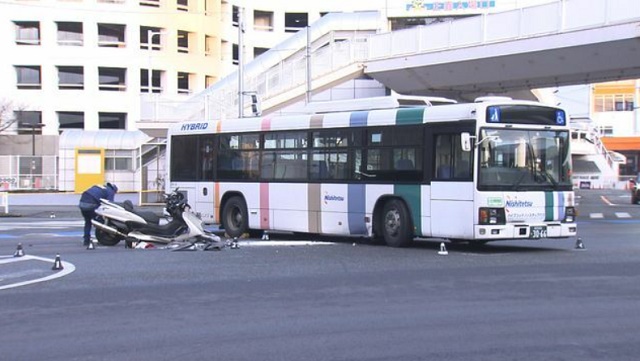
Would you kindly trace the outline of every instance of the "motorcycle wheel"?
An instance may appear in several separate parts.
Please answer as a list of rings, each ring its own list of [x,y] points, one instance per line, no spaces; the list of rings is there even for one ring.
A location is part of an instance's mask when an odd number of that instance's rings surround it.
[[[109,233],[101,229],[97,228],[95,231],[95,235],[98,241],[101,245],[110,246],[114,246],[118,244],[122,239],[122,237],[120,236]]]

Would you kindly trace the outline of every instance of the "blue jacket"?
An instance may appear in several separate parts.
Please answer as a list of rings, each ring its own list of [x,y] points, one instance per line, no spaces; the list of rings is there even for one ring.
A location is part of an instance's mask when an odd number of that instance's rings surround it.
[[[82,193],[79,204],[79,208],[82,210],[94,210],[98,208],[100,204],[100,199],[106,199],[113,202],[115,195],[116,191],[109,187],[104,187],[99,185],[95,185]]]

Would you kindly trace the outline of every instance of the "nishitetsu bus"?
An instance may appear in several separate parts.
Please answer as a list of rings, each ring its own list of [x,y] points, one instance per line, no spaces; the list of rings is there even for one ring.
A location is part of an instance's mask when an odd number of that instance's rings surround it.
[[[185,122],[171,127],[168,138],[169,184],[186,192],[190,203],[206,222],[220,223],[229,237],[269,230],[336,235],[368,236],[394,247],[406,246],[419,237],[483,243],[496,240],[564,238],[577,235],[571,174],[570,133],[565,110],[537,103],[500,98],[488,98],[471,104],[452,104],[370,109],[383,105],[383,101],[374,101],[368,110],[344,111],[297,115]]]

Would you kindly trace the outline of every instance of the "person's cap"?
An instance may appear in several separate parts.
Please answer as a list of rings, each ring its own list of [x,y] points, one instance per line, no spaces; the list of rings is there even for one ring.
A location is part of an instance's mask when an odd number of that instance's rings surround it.
[[[110,188],[116,192],[118,191],[118,189],[116,185],[111,183],[108,183],[107,182],[106,187]]]

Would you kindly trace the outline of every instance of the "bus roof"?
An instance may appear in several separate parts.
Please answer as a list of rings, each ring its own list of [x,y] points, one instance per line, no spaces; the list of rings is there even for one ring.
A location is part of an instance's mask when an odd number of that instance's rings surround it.
[[[458,103],[454,100],[441,97],[413,96],[403,95],[393,94],[395,95],[377,97],[350,99],[334,101],[326,101],[312,102],[307,105],[305,109],[308,113],[326,113],[352,111],[375,110],[408,107],[431,106]]]
[[[537,102],[518,100],[502,100],[496,99],[490,101],[452,104],[437,106],[398,107],[394,108],[323,113],[255,117],[208,121],[189,121],[172,125],[169,130],[169,134],[185,134],[262,131],[271,130],[284,130],[334,128],[360,126],[369,126],[403,124],[419,124],[429,122],[438,122],[477,119],[479,114],[484,112],[488,106],[513,104],[547,106]],[[553,106],[549,108],[558,108]]]

